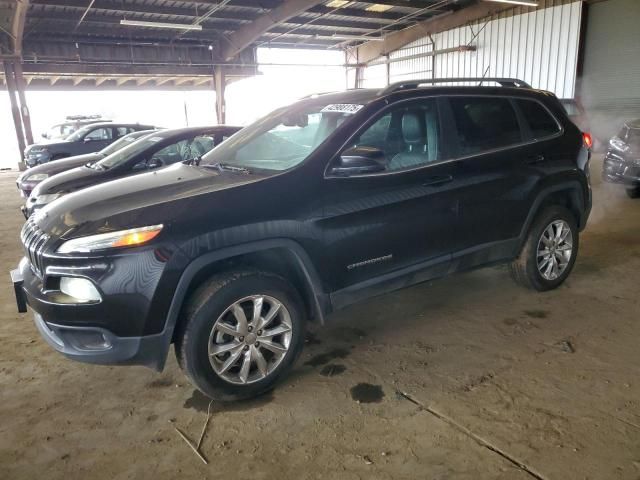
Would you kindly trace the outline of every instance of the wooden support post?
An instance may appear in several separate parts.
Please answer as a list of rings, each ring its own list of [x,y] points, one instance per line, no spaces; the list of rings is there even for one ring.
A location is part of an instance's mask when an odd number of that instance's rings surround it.
[[[16,95],[16,88],[12,65],[10,61],[5,61],[4,64],[5,79],[9,96],[14,124],[20,152],[20,158],[22,162],[24,159],[24,151],[26,147],[20,111]]]
[[[226,120],[225,90],[226,88],[226,73],[223,67],[220,66],[215,68],[214,73],[214,84],[216,95],[216,110],[217,120],[219,125],[225,124]]]
[[[30,114],[30,112],[26,101],[25,90],[25,82],[21,62],[17,61],[13,64],[18,96],[20,103],[20,110],[27,144],[30,145],[34,143]]]

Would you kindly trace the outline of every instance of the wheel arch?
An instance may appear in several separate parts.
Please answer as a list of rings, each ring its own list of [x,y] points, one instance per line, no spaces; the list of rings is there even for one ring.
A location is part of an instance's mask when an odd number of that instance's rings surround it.
[[[287,239],[273,239],[244,244],[207,253],[192,260],[182,274],[175,291],[167,316],[165,327],[162,333],[165,339],[165,350],[162,354],[163,361],[161,370],[164,366],[170,345],[173,341],[182,310],[191,293],[201,284],[214,274],[235,268],[251,267],[266,270],[283,276],[289,280],[300,293],[308,313],[315,321],[324,324],[325,315],[331,311],[329,297],[323,290],[320,278],[308,254],[297,242]]]
[[[558,205],[566,207],[574,214],[579,230],[582,230],[586,224],[588,216],[588,208],[583,191],[582,185],[579,181],[575,180],[560,183],[543,189],[537,195],[530,209],[525,222],[519,236],[519,250],[523,246],[530,228],[537,215],[545,208],[552,205]]]

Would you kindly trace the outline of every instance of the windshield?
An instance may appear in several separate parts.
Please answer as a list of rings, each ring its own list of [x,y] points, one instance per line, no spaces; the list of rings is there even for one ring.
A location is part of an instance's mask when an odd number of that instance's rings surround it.
[[[311,106],[302,106],[296,105],[278,110],[240,131],[202,158],[200,165],[208,165],[225,164],[230,166],[281,171],[294,167],[303,161],[347,118],[357,112],[363,106],[351,104],[318,104]]]
[[[107,156],[118,151],[126,146],[131,144],[140,138],[147,135],[153,131],[151,129],[146,131],[140,131],[134,132],[124,136],[105,148],[100,152],[102,155]]]
[[[159,142],[164,140],[165,136],[161,133],[155,132],[136,140],[132,143],[94,164],[94,167],[101,169],[108,169],[127,163],[130,159],[155,145]]]

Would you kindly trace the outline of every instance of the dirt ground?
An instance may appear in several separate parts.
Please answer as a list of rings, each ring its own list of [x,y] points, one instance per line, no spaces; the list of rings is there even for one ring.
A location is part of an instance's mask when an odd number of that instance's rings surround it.
[[[640,294],[640,200],[629,200],[621,189],[594,180],[595,205],[574,272],[562,288],[542,295],[515,287],[504,267],[479,270],[382,296],[335,314],[327,327],[310,332],[307,347],[292,376],[273,393],[255,401],[227,406],[211,404],[211,417],[201,449],[210,464],[204,465],[174,430],[175,425],[196,441],[201,434],[209,402],[186,381],[172,356],[162,375],[140,367],[94,367],[66,360],[41,341],[29,314],[17,314],[8,272],[22,257],[17,234],[22,223],[14,174],[0,174],[0,312],[0,479],[172,479],[177,478],[288,479],[640,479]],[[593,162],[594,178],[599,176],[600,162]]]

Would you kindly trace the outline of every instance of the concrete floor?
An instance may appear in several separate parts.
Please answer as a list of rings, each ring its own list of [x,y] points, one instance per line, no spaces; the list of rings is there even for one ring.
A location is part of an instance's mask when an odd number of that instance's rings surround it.
[[[0,479],[32,479],[44,473],[47,479],[205,478],[386,479],[444,478],[467,479],[640,479],[640,323],[638,293],[640,274],[640,201],[629,200],[621,189],[594,181],[595,205],[590,224],[581,239],[581,251],[573,274],[561,289],[540,295],[514,286],[504,267],[480,270],[383,296],[336,314],[329,327],[313,331],[293,375],[272,394],[252,402],[226,406],[215,404],[201,450],[210,463],[205,466],[174,431],[176,425],[192,439],[199,438],[209,402],[184,379],[173,358],[162,375],[137,367],[99,367],[70,362],[52,351],[39,337],[29,315],[17,315],[8,274],[21,256],[17,233],[22,223],[13,174],[0,174],[1,257],[0,320]],[[593,170],[597,178],[601,164],[594,161]]]

